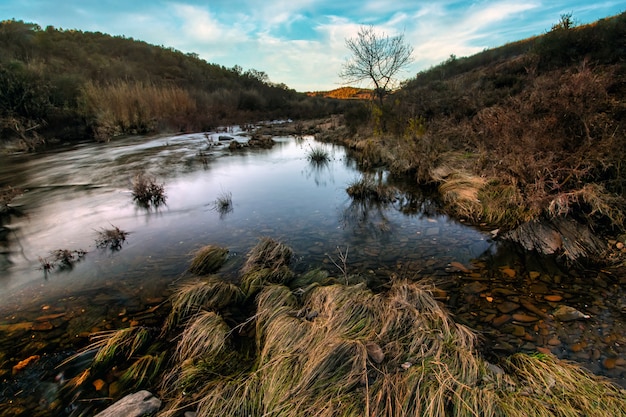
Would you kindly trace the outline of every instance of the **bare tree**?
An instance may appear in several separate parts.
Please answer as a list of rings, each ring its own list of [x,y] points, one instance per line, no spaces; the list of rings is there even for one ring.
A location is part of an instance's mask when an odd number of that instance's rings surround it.
[[[372,82],[375,88],[375,95],[382,107],[384,98],[395,85],[397,73],[412,62],[413,47],[405,42],[404,34],[391,37],[384,34],[377,34],[372,26],[361,26],[357,36],[346,40],[346,45],[353,55],[344,65],[339,75],[349,83],[367,80]]]

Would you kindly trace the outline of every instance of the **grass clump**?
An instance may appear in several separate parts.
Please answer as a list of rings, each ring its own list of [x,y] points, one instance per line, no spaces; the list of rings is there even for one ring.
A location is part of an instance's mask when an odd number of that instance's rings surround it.
[[[515,355],[499,366],[487,363],[477,352],[477,335],[467,327],[456,323],[442,306],[433,298],[430,285],[407,281],[394,281],[387,292],[376,294],[364,285],[318,284],[296,294],[284,284],[267,284],[260,289],[254,303],[254,366],[226,377],[195,369],[193,390],[185,393],[196,401],[193,406],[198,415],[237,416],[241,415],[320,416],[511,416],[623,415],[626,399],[617,387],[578,368],[548,357]],[[183,338],[195,341],[185,348],[189,355],[179,355],[177,360],[187,364],[192,357],[199,366],[205,357],[223,356],[222,350],[237,349],[234,336],[217,313],[202,312],[186,329]],[[174,395],[177,407],[184,407],[185,398]]]
[[[353,199],[357,201],[370,201],[384,203],[388,203],[394,201],[396,194],[395,190],[391,187],[373,179],[371,176],[365,176],[360,179],[353,181],[346,189],[347,194]]]
[[[207,245],[197,250],[195,253],[188,270],[192,273],[197,275],[201,275],[213,273],[219,270],[224,264],[228,258],[228,249],[216,246],[217,245]]]
[[[137,203],[146,208],[155,207],[155,208],[165,203],[166,197],[164,184],[158,184],[155,177],[150,176],[144,173],[139,173],[132,179],[132,192],[133,198]]]
[[[230,192],[223,191],[216,199],[213,204],[213,209],[218,212],[220,216],[224,216],[229,213],[233,211],[232,193]]]
[[[243,299],[243,294],[240,288],[234,284],[228,283],[216,277],[209,277],[202,280],[188,282],[180,286],[171,298],[171,311],[166,321],[164,328],[169,329],[174,327],[183,321],[203,310],[210,311],[219,311],[229,306],[238,305]]]
[[[119,227],[112,225],[112,227],[108,229],[103,229],[99,231],[96,240],[96,246],[99,248],[108,248],[113,251],[121,250],[123,244],[126,240],[126,238],[129,233],[120,229]]]
[[[249,297],[253,295],[267,283],[286,283],[293,278],[293,272],[290,270],[289,265],[293,256],[293,250],[288,246],[269,238],[262,238],[260,242],[249,252],[248,257],[242,269],[241,287],[244,293]]]
[[[172,311],[164,339],[175,342],[169,356],[171,360],[161,386],[169,401],[161,415],[179,415],[182,410],[192,410],[199,415],[241,416],[246,415],[299,417],[312,416],[451,416],[518,417],[607,416],[624,415],[626,400],[623,391],[606,380],[592,375],[581,368],[544,355],[515,354],[496,365],[488,363],[477,350],[478,335],[467,327],[454,321],[448,312],[434,298],[429,284],[394,279],[385,291],[376,293],[362,283],[355,285],[340,283],[317,269],[290,282],[292,286],[269,281],[259,282],[253,297],[242,298],[245,291],[216,277],[183,285],[171,299]],[[144,353],[150,334],[145,328],[130,328],[108,334],[96,343],[96,363],[110,367],[114,358],[133,362],[125,371],[139,380],[153,377],[155,366],[162,363],[155,351]],[[287,268],[292,256],[291,249],[266,237],[250,251],[243,274],[267,271],[268,279]],[[185,321],[180,335],[171,334],[177,327],[170,324]]]
[[[322,165],[328,163],[330,160],[330,155],[328,151],[323,148],[318,146],[310,149],[307,154],[307,160],[312,163]]]

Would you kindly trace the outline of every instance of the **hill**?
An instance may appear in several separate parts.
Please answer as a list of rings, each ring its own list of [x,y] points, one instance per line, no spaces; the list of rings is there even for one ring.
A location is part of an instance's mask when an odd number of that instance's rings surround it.
[[[307,93],[308,96],[317,97],[322,97],[338,99],[345,99],[370,100],[372,97],[372,92],[370,89],[366,89],[351,87],[341,87],[336,89],[328,91],[323,91],[311,92]]]
[[[240,67],[227,68],[204,61],[195,54],[185,54],[174,49],[151,45],[134,39],[95,32],[56,29],[50,26],[43,29],[35,24],[12,20],[0,22],[0,132],[3,139],[20,140],[28,149],[53,139],[66,140],[92,138],[105,141],[117,135],[163,131],[202,131],[222,124],[251,122],[274,118],[312,118],[339,112],[343,103],[298,93],[284,85],[272,83],[264,72],[251,69],[245,71]]]
[[[410,79],[380,107],[369,113],[350,113],[346,124],[359,127],[344,143],[356,150],[365,167],[383,163],[398,173],[412,175],[418,182],[436,184],[448,210],[458,217],[505,232],[515,230],[515,237],[530,249],[562,253],[573,260],[583,254],[603,252],[605,247],[587,236],[594,235],[578,228],[567,236],[561,233],[571,220],[592,230],[619,234],[624,230],[626,175],[623,165],[626,154],[626,18],[626,13],[577,28],[562,21],[545,34],[463,58],[454,57]]]

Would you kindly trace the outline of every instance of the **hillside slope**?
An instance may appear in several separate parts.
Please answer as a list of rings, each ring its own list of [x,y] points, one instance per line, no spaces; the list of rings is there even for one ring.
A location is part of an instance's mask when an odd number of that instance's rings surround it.
[[[345,142],[357,150],[363,165],[385,164],[396,172],[412,174],[418,182],[437,184],[448,211],[459,217],[500,230],[527,230],[519,236],[520,240],[547,240],[540,242],[525,242],[530,249],[564,253],[571,258],[603,250],[595,240],[583,239],[579,224],[595,230],[618,234],[624,229],[626,174],[623,166],[626,152],[626,13],[581,27],[564,27],[557,25],[545,35],[508,45],[465,58],[454,57],[407,82],[401,90],[391,96],[382,109],[377,108],[363,119],[369,123]],[[576,220],[575,234],[564,235],[558,219]],[[565,245],[563,239],[582,240],[582,247]],[[538,227],[546,227],[540,234]],[[554,238],[545,238],[547,232]]]
[[[328,99],[308,97],[281,84],[273,84],[264,72],[252,69],[245,71],[240,67],[227,68],[204,61],[198,56],[128,38],[98,33],[56,29],[50,26],[44,29],[35,24],[12,20],[0,22],[0,137],[4,139],[18,139],[27,149],[52,139],[66,140],[92,137],[102,141],[121,134],[144,133],[168,130],[173,131],[205,130],[220,124],[251,122],[269,118],[312,118],[338,112],[344,104]]]

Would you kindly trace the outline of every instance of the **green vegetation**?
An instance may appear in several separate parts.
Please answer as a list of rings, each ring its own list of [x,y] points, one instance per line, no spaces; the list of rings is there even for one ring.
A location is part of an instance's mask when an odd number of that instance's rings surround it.
[[[474,222],[499,227],[501,231],[513,229],[530,220],[569,216],[599,232],[614,233],[624,229],[626,178],[623,162],[626,158],[626,131],[623,105],[626,95],[623,85],[626,69],[623,59],[626,49],[626,13],[575,28],[567,18],[544,35],[485,51],[474,56],[461,58],[455,56],[408,81],[381,106],[372,102],[365,124],[361,113],[346,113],[346,126],[354,135],[337,139],[356,151],[357,158],[364,168],[385,164],[395,173],[412,175],[418,182],[437,184],[450,213]]]
[[[193,53],[185,54],[174,49],[151,45],[134,39],[100,33],[58,29],[50,26],[43,29],[36,24],[13,20],[0,21],[0,136],[3,142],[10,141],[13,148],[30,150],[59,141],[93,139],[105,142],[119,135],[190,131],[206,131],[221,125],[251,123],[275,118],[309,119],[341,113],[349,102],[319,97],[311,97],[270,81],[268,75],[254,69],[244,70],[238,66],[227,68],[206,62]]]
[[[133,199],[140,205],[146,208],[154,207],[155,208],[165,203],[166,196],[164,186],[163,184],[158,184],[153,176],[148,175],[144,173],[139,173],[132,179],[132,191]]]
[[[95,355],[92,366],[73,379],[68,386],[78,389],[78,395],[86,395],[92,380],[114,368],[126,391],[142,386],[159,386],[159,396],[167,400],[160,416],[180,416],[190,410],[200,415],[351,416],[538,416],[607,416],[624,415],[626,400],[621,390],[606,380],[548,355],[515,354],[496,364],[487,362],[477,350],[478,336],[466,326],[456,323],[433,296],[434,287],[427,283],[396,279],[381,293],[372,292],[363,282],[348,285],[320,270],[311,270],[283,283],[272,281],[272,275],[257,283],[255,297],[244,298],[244,290],[215,276],[200,279],[180,286],[171,299],[171,312],[161,332],[139,326],[96,334],[87,351]],[[291,248],[265,237],[251,250],[242,271],[242,275],[268,269],[276,272],[286,268],[292,254]]]

